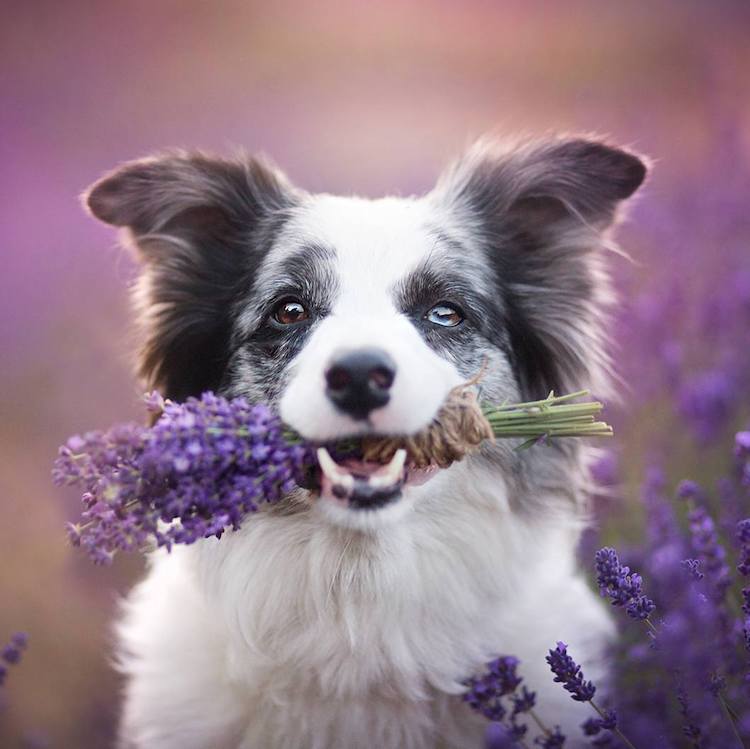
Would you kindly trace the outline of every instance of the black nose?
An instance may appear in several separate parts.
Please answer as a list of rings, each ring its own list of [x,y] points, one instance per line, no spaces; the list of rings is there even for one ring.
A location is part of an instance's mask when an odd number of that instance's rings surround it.
[[[327,395],[337,408],[355,419],[365,420],[372,411],[387,404],[390,397],[389,392],[395,378],[396,368],[392,359],[382,350],[375,348],[365,348],[349,352],[336,358],[326,373]]]

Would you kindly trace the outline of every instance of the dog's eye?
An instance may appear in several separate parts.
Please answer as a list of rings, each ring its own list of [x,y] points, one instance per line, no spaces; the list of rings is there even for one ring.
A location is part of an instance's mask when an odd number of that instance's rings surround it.
[[[299,301],[295,299],[285,299],[278,303],[274,309],[272,315],[273,319],[278,323],[282,325],[288,325],[298,323],[309,319],[309,314],[305,306]]]
[[[457,307],[444,303],[439,303],[430,309],[425,315],[425,319],[434,324],[446,327],[454,327],[460,324],[464,319],[462,312]]]

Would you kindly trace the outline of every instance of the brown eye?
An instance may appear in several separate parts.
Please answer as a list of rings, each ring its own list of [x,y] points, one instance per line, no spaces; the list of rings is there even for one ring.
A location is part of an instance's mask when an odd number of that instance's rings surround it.
[[[454,327],[463,322],[464,318],[460,310],[454,306],[444,303],[439,303],[429,310],[425,315],[425,319],[434,324],[444,327]]]
[[[272,316],[275,321],[282,325],[288,325],[298,323],[307,320],[309,316],[308,311],[302,303],[294,299],[287,299],[278,303],[273,312]]]

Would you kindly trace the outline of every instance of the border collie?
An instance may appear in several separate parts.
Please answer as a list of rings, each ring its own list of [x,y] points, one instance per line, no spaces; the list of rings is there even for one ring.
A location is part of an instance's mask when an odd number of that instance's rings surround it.
[[[323,442],[345,436],[413,433],[431,422],[450,389],[486,368],[477,389],[483,402],[519,401],[586,388],[607,395],[606,312],[613,299],[604,262],[619,207],[642,183],[647,171],[641,158],[596,139],[559,137],[511,143],[481,141],[446,171],[429,193],[418,197],[370,199],[306,193],[264,160],[243,156],[229,160],[181,150],[125,164],[93,185],[84,199],[94,217],[124,230],[142,265],[134,296],[144,336],[139,371],[146,383],[175,401],[207,390],[274,404],[285,421],[308,439]],[[118,630],[118,662],[126,681],[119,745],[135,749],[410,749],[482,746],[486,722],[462,702],[463,681],[498,654],[514,654],[544,722],[577,734],[583,708],[553,681],[543,656],[562,639],[593,681],[606,681],[604,652],[614,630],[605,606],[576,569],[575,549],[585,518],[588,452],[576,440],[518,451],[513,440],[500,440],[445,470],[415,471],[396,459],[390,466],[337,464],[324,453],[317,490],[299,489],[275,506],[266,506],[235,532],[150,556],[148,575],[128,596]]]

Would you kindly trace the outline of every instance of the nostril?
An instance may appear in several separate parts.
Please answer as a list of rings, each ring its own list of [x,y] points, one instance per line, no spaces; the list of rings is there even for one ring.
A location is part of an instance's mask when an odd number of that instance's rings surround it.
[[[333,366],[326,374],[326,380],[328,388],[333,391],[342,391],[349,387],[352,381],[351,375],[345,368],[338,366]]]
[[[383,366],[384,367],[377,367],[370,372],[369,377],[369,382],[371,386],[379,390],[389,390],[393,384],[394,378],[394,374],[393,370]]]

